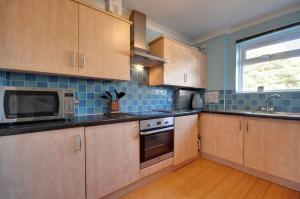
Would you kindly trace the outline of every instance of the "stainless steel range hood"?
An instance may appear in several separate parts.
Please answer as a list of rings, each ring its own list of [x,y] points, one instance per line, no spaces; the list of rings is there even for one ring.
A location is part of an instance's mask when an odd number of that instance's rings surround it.
[[[146,36],[146,15],[137,11],[133,10],[130,16],[130,19],[133,23],[130,30],[131,52],[131,57],[130,61],[131,65],[141,65],[145,67],[152,67],[156,66],[161,65],[168,62],[166,59],[159,57],[150,54],[147,49]]]

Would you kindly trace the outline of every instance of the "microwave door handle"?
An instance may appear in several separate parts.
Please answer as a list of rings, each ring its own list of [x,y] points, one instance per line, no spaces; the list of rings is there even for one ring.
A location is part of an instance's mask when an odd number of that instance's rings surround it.
[[[164,128],[160,129],[152,130],[144,132],[140,132],[141,135],[149,135],[161,132],[172,130],[174,130],[174,127],[167,127],[169,128]]]

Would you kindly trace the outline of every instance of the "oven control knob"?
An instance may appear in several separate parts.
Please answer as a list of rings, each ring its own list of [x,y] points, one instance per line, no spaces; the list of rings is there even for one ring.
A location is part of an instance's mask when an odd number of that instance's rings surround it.
[[[147,123],[147,127],[150,127],[152,125],[148,124]]]
[[[157,125],[161,125],[161,122],[157,122]]]
[[[170,122],[166,121],[165,120],[165,124],[168,124]]]

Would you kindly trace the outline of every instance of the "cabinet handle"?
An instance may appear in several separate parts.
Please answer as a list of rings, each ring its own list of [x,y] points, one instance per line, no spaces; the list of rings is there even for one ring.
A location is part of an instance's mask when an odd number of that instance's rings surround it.
[[[249,132],[249,125],[247,120],[246,125],[246,132]]]
[[[77,135],[75,138],[75,152],[80,152],[82,147],[82,140],[81,135]]]
[[[188,74],[184,73],[184,82],[187,82],[187,75]]]
[[[85,57],[83,53],[81,53],[80,56],[80,68],[84,68],[85,66]]]
[[[71,55],[70,59],[70,63],[71,67],[75,67],[75,52],[72,52]]]
[[[239,125],[239,129],[241,132],[242,128],[242,123],[240,119]]]

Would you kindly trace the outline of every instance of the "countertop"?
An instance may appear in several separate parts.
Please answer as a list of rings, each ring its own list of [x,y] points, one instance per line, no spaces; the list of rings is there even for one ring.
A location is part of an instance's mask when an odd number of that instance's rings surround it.
[[[148,119],[152,119],[162,117],[170,117],[174,116],[175,117],[194,114],[198,114],[202,110],[196,110],[187,109],[183,110],[169,110],[165,112],[157,112],[150,114],[151,112],[143,114],[141,113],[131,113],[113,114],[109,115],[103,114],[95,115],[77,116],[70,120],[62,120],[42,121],[21,123],[7,124],[0,124],[0,136],[4,136],[22,134],[54,130],[69,128],[82,127],[102,125],[109,124],[125,122],[144,120]]]
[[[300,114],[291,114],[284,113],[272,114],[260,112],[243,111],[229,110],[231,111],[217,110],[219,111],[205,110],[186,109],[182,110],[159,110],[146,112],[128,113],[116,114],[108,115],[104,114],[94,115],[79,116],[75,117],[71,120],[55,120],[49,121],[29,122],[25,123],[5,124],[0,124],[0,136],[6,136],[11,135],[31,133],[45,131],[55,130],[68,128],[83,127],[102,125],[109,124],[125,122],[136,121],[158,118],[163,117],[176,117],[201,113],[209,113],[220,114],[233,115],[253,117],[266,118],[280,119],[291,120],[300,120]]]

